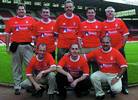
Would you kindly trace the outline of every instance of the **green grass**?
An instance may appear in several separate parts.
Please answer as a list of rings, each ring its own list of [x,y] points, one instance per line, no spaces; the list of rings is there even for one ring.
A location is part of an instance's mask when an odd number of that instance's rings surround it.
[[[136,43],[127,43],[125,48],[126,54],[127,59],[129,67],[128,68],[128,80],[129,84],[138,83],[138,77],[137,79],[138,75],[138,51],[137,53],[138,49],[138,42]],[[12,66],[11,59],[11,55],[5,52],[5,48],[4,47],[0,47],[0,83],[13,83],[12,72]]]
[[[127,43],[126,48],[125,46],[126,55],[128,63],[128,80],[129,84],[134,83],[138,83],[138,51],[137,53],[138,49],[138,42],[136,43]]]

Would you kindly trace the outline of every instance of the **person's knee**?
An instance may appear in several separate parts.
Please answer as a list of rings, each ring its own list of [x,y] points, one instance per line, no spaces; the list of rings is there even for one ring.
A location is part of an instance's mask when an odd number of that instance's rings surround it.
[[[52,73],[49,73],[48,79],[51,80],[56,80],[56,76],[54,72],[50,72]]]
[[[95,74],[91,74],[90,79],[92,81],[100,80],[100,78]]]
[[[116,93],[120,93],[122,89],[120,86],[115,86],[117,87],[112,87],[111,90]]]

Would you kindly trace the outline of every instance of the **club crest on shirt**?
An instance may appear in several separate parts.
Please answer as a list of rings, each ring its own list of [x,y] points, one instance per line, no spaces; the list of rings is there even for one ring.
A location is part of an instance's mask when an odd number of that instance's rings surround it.
[[[27,20],[26,23],[29,23]]]
[[[41,27],[40,27],[41,30],[45,28]]]
[[[95,27],[97,30],[98,26],[98,25],[96,25]]]
[[[84,28],[87,28],[87,26],[84,26]]]

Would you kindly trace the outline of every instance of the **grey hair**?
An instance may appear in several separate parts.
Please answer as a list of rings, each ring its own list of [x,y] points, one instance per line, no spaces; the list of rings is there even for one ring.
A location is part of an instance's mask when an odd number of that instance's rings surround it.
[[[106,8],[105,11],[106,12],[109,10],[111,10],[115,12],[115,9],[111,6],[110,6]]]

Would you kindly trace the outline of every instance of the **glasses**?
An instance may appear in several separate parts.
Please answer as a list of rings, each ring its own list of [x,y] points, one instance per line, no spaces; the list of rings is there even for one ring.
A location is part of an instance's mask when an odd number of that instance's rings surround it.
[[[78,48],[71,48],[71,50],[78,50]]]

